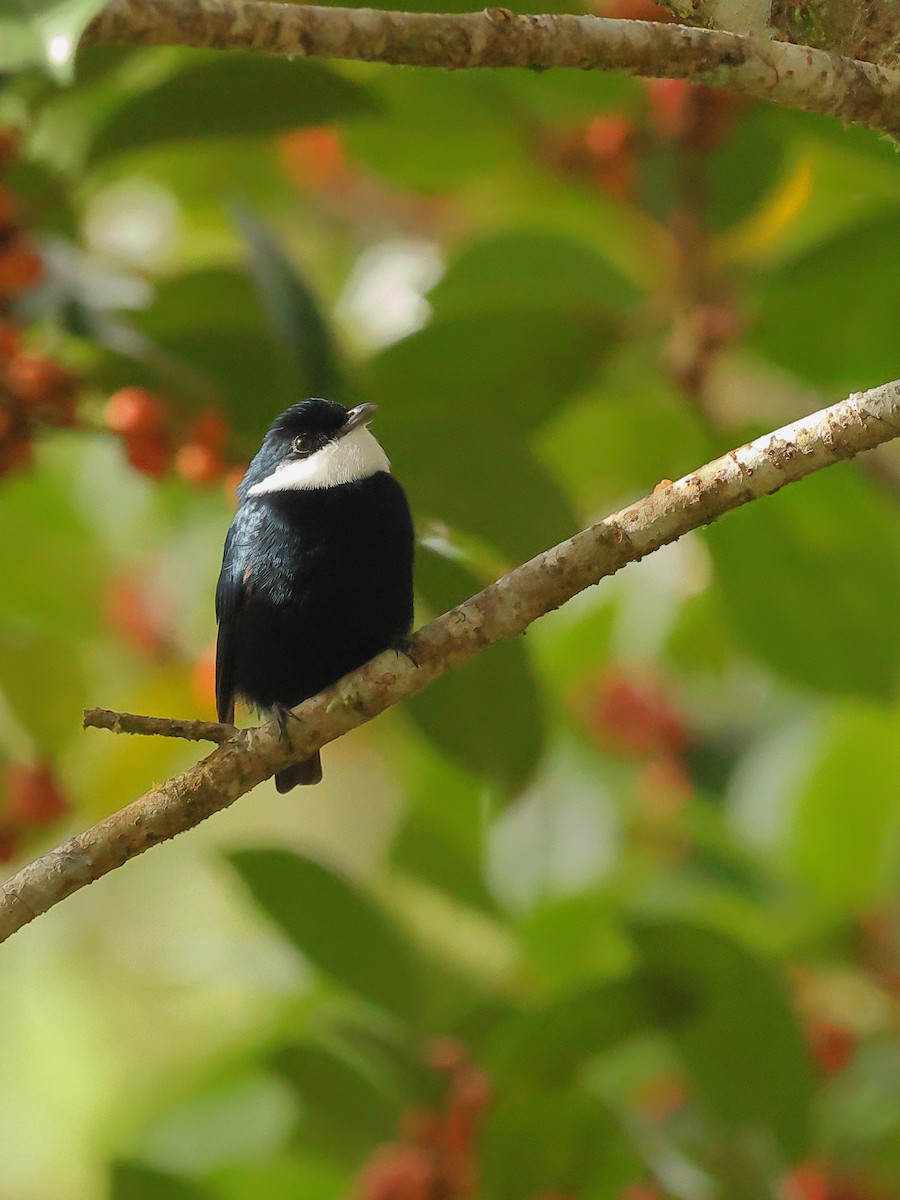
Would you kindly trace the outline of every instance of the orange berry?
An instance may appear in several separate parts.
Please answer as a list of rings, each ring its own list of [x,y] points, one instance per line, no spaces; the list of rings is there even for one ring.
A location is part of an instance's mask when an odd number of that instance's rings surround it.
[[[617,159],[629,150],[634,140],[635,128],[633,121],[623,114],[606,114],[595,118],[588,124],[584,135],[585,145],[593,158],[606,162]]]
[[[0,250],[0,294],[13,295],[32,287],[39,282],[43,274],[43,263],[40,257],[29,245],[24,237],[17,236]]]
[[[177,471],[185,481],[195,486],[203,486],[219,480],[225,472],[225,465],[218,451],[206,445],[190,441],[179,449],[175,462]]]
[[[0,476],[14,470],[30,466],[33,458],[33,446],[29,435],[26,430],[8,435],[0,443]]]
[[[113,432],[126,437],[142,434],[162,435],[165,425],[165,415],[164,410],[157,397],[146,388],[134,386],[120,389],[111,395],[105,407],[104,414],[107,423]]]
[[[434,1165],[428,1153],[416,1147],[399,1144],[388,1144],[380,1147],[365,1166],[360,1177],[358,1193],[362,1200],[431,1200],[437,1193],[434,1185],[438,1182]]]
[[[126,454],[129,462],[136,470],[153,478],[159,478],[166,474],[171,464],[171,452],[168,443],[164,437],[152,434],[141,434],[127,437],[125,442]]]
[[[659,79],[648,81],[646,86],[650,107],[652,121],[659,136],[669,140],[677,140],[685,136],[691,124],[691,117],[689,110],[693,87],[692,83],[679,79]]]
[[[319,190],[339,180],[346,170],[346,160],[340,131],[329,127],[309,127],[289,134],[280,140],[281,157],[287,173],[299,188],[314,190]]]
[[[190,428],[188,438],[189,442],[197,443],[217,451],[221,450],[228,435],[229,427],[222,415],[213,409],[208,409],[201,416]]]
[[[4,771],[3,783],[6,800],[6,810],[9,820],[21,826],[44,824],[57,819],[67,812],[69,803],[49,765],[43,764],[28,767],[11,763]]]
[[[216,645],[214,641],[195,664],[191,676],[192,689],[195,700],[202,711],[214,713],[216,705],[215,694],[216,664]]]
[[[469,1066],[469,1057],[468,1048],[462,1040],[454,1037],[447,1036],[432,1039],[426,1044],[424,1056],[428,1066],[435,1070],[449,1072],[455,1072]]]
[[[780,1193],[784,1200],[829,1200],[831,1193],[829,1178],[824,1166],[814,1163],[808,1163],[796,1167],[784,1177],[781,1184]]]
[[[640,757],[669,759],[678,755],[685,747],[690,737],[683,714],[672,705],[660,683],[654,680],[642,681],[634,680],[614,670],[602,680],[591,712],[591,723],[601,742],[611,751]]]
[[[25,407],[50,406],[72,400],[77,383],[75,377],[52,359],[32,352],[18,352],[9,362],[6,368],[5,379],[7,388],[14,398]]]

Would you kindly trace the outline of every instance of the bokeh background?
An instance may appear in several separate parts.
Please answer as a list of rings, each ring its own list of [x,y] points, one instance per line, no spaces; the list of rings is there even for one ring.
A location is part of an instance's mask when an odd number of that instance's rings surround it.
[[[324,784],[280,798],[266,784],[227,811],[66,901],[0,948],[0,1196],[5,1200],[726,1200],[885,1200],[900,1195],[900,708],[900,460],[890,447],[757,502],[627,570],[325,751]],[[197,746],[80,730],[83,705],[198,718],[212,715],[213,591],[237,478],[274,414],[308,393],[380,404],[376,427],[413,502],[419,535],[418,612],[424,621],[535,552],[754,435],[898,374],[900,160],[881,136],[683,84],[561,72],[445,73],[160,50],[95,48],[80,54],[71,87],[27,66],[3,76],[0,92],[0,852],[7,872],[196,760]],[[644,3],[617,3],[616,15],[665,15]]]

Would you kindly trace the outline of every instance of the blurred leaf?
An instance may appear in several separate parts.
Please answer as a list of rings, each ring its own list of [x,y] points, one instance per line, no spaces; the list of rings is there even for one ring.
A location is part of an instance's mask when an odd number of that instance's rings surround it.
[[[393,411],[457,417],[471,416],[517,429],[542,422],[567,397],[589,386],[614,345],[613,322],[600,309],[582,311],[533,305],[529,307],[470,312],[436,319],[431,324],[384,350],[368,363],[369,388],[375,399],[390,400]]]
[[[794,822],[792,859],[806,879],[810,880],[827,902],[850,911],[888,899],[895,888],[900,857],[900,793],[896,784],[900,775],[900,735],[896,716],[861,707],[845,707],[835,715],[823,756],[801,792]]]
[[[606,1196],[621,1195],[625,1188],[647,1171],[626,1133],[602,1104],[582,1091],[574,1088],[532,1095],[504,1094],[490,1117],[483,1141],[485,1194],[497,1200],[518,1200],[537,1195]]]
[[[383,70],[378,74],[376,85],[386,116],[352,123],[346,130],[346,139],[349,156],[404,187],[427,192],[440,192],[484,171],[491,171],[521,150],[521,133],[510,103],[499,93],[486,73],[470,72],[440,73],[426,69],[408,68],[401,70]]]
[[[543,469],[512,422],[508,425],[490,420],[466,421],[457,417],[395,411],[393,404],[386,402],[378,416],[379,438],[386,447],[396,475],[403,482],[418,518],[434,518],[488,543],[513,562],[521,562],[575,532],[579,525],[553,475]]]
[[[557,991],[578,989],[585,979],[614,977],[631,964],[632,954],[627,940],[619,925],[615,908],[610,895],[585,892],[541,903],[521,922],[520,937],[531,968],[539,982]],[[606,1003],[601,991],[600,1004]],[[632,1005],[636,997],[630,995]]]
[[[0,72],[23,70],[31,66],[41,66],[61,82],[68,83],[72,80],[74,55],[82,32],[104,5],[104,0],[8,0],[0,14]]]
[[[46,469],[4,480],[0,498],[0,542],[4,549],[4,565],[0,575],[0,617],[14,630],[19,627],[69,639],[77,629],[83,637],[99,625],[99,594],[105,561],[100,548],[82,520],[54,469]],[[46,569],[36,569],[35,551],[37,546]]]
[[[893,516],[850,467],[821,473],[734,513],[706,530],[726,618],[735,636],[778,673],[798,683],[827,692],[886,698],[894,693],[898,676],[900,581]]]
[[[221,1200],[283,1200],[296,1198],[304,1200],[331,1200],[348,1192],[350,1181],[345,1172],[313,1156],[280,1156],[274,1158],[270,1157],[263,1162],[243,1163],[215,1172],[214,1183],[217,1197]]]
[[[544,1008],[509,1019],[502,1025],[486,1051],[488,1066],[501,1077],[510,1077],[515,1083],[543,1088],[568,1083],[587,1059],[601,1054],[622,1042],[652,1028],[660,1016],[660,1000],[643,979],[635,977],[581,987]],[[668,998],[666,1014],[681,1013],[678,999]]]
[[[436,888],[464,904],[493,913],[497,908],[485,884],[480,859],[468,855],[463,846],[414,812],[395,838],[391,851],[391,862],[403,871],[421,879],[430,887]]]
[[[722,143],[710,154],[707,176],[709,186],[708,213],[710,222],[715,228],[726,229],[751,214],[770,193],[784,169],[785,157],[785,140],[777,135],[780,127],[772,121],[766,106],[760,106],[751,113],[736,120]]]
[[[900,311],[900,276],[894,268],[900,252],[900,222],[895,211],[850,229],[788,263],[769,279],[751,342],[767,359],[796,373],[805,382],[832,388],[859,389],[877,384],[897,376],[897,349],[892,322],[883,318],[883,314]],[[854,300],[848,303],[848,281],[852,281]]]
[[[96,130],[90,152],[92,160],[173,140],[253,136],[269,136],[302,126],[320,124],[376,111],[378,106],[370,90],[323,64],[310,61],[296,61],[232,53],[228,55],[214,54],[190,57],[186,67],[147,90],[128,99]]]
[[[503,233],[472,244],[464,248],[427,297],[440,320],[474,313],[521,312],[534,308],[537,296],[541,307],[583,313],[625,308],[637,298],[636,290],[588,244],[550,230],[536,229]]]
[[[263,301],[275,341],[280,345],[292,367],[297,400],[310,395],[334,399],[339,387],[341,373],[331,332],[312,293],[271,234],[245,204],[236,207],[236,217],[251,254],[251,267],[258,291]]]
[[[364,1059],[341,1053],[329,1046],[306,1043],[284,1047],[272,1060],[275,1070],[299,1095],[303,1103],[298,1138],[301,1144],[338,1159],[356,1163],[378,1143],[391,1138],[403,1102],[384,1075],[379,1076]]]
[[[368,898],[345,879],[320,864],[282,850],[240,850],[228,858],[265,912],[275,921],[292,942],[316,966],[355,993],[407,1020],[417,1012],[419,986],[416,967],[410,948],[390,921]]]
[[[296,399],[284,362],[280,362],[269,333],[251,328],[231,328],[223,336],[223,326],[186,326],[163,333],[154,341],[135,346],[135,356],[111,353],[105,356],[94,374],[99,385],[109,390],[134,384],[176,395],[185,413],[197,413],[211,404],[221,408],[247,455],[257,450],[261,435],[277,414]]]
[[[186,328],[205,327],[240,331],[248,328],[261,331],[266,328],[266,317],[261,300],[249,275],[225,267],[211,267],[163,280],[157,285],[153,305],[132,315],[132,322],[148,337],[155,340],[163,340],[179,333]]]
[[[771,1131],[788,1163],[799,1160],[808,1149],[813,1080],[808,1052],[783,987],[770,966],[720,932],[682,923],[647,923],[637,924],[632,930],[660,1004],[676,1003],[675,1013],[664,1024],[669,1028],[697,1090],[706,1103],[710,1119],[738,1129]]]
[[[81,712],[89,701],[84,671],[79,656],[79,642],[70,638],[22,631],[17,635],[10,627],[0,627],[0,691],[33,740],[39,753],[46,758],[55,756],[67,740],[81,732]]]
[[[449,673],[409,700],[406,711],[426,736],[457,762],[476,775],[485,775],[513,794],[521,789],[535,770],[543,751],[544,727],[540,691],[529,664],[524,640],[506,641],[491,647],[464,667]],[[436,614],[446,611],[480,590],[483,583],[461,564],[423,547],[417,555],[416,587]]]
[[[212,1193],[194,1182],[135,1163],[121,1161],[112,1163],[109,1200],[212,1200]]]

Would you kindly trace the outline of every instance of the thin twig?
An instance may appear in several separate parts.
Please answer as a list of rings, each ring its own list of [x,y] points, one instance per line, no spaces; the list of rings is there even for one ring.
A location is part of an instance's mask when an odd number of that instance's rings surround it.
[[[0,941],[66,897],[163,840],[190,829],[290,763],[302,759],[405,698],[499,640],[521,634],[535,619],[557,608],[592,584],[727,512],[826,467],[900,436],[900,379],[845,400],[732,451],[532,559],[417,632],[411,643],[412,658],[390,650],[295,710],[298,719],[281,731],[278,722],[237,732],[202,761],[20,870],[0,891]]]
[[[275,3],[265,0],[113,0],[86,30],[83,41],[250,50],[291,57],[316,57],[453,69],[488,67],[569,68],[627,72],[638,76],[685,78],[790,107],[827,114],[889,132],[900,133],[900,72],[801,45],[682,25],[571,15],[519,15],[501,7],[460,14],[415,13]]]
[[[104,729],[119,734],[155,735],[189,740],[222,743],[236,736],[238,729],[234,726],[225,723],[146,716],[116,711],[101,708],[84,709],[83,718],[83,728],[93,728]]]

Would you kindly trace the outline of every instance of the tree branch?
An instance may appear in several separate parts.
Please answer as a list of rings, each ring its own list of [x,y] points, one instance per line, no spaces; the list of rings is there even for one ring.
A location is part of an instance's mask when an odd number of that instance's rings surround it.
[[[623,71],[642,76],[686,78],[794,108],[823,113],[900,135],[900,72],[802,46],[681,25],[570,15],[518,15],[502,8],[462,14],[427,14],[272,3],[265,0],[114,0],[89,26],[83,41],[154,45],[175,44],[222,49],[244,49],[294,57],[309,56],[455,69],[481,67],[569,68]]]
[[[94,728],[105,729],[115,733],[167,736],[195,741],[225,742],[236,735],[237,729],[232,725],[215,722],[144,716],[98,708],[84,709],[83,718],[83,729]]]
[[[289,724],[285,738],[274,723],[237,732],[202,761],[22,869],[0,889],[0,942],[61,900],[154,845],[187,830],[226,807],[268,777],[374,717],[500,639],[521,634],[530,623],[631,562],[738,507],[816,471],[900,436],[900,380],[851,397],[728,453],[532,559],[420,630],[411,642],[415,661],[389,650],[296,710],[299,722]]]

